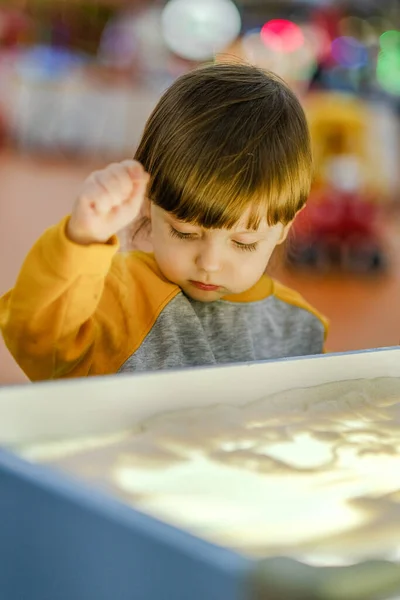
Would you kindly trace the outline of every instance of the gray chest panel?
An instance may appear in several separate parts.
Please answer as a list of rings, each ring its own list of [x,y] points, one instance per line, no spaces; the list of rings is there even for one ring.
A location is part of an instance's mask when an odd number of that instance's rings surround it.
[[[322,353],[324,340],[324,328],[322,322],[307,310],[290,305],[272,296],[260,301],[246,304],[221,301],[213,303],[202,303],[190,300],[181,292],[170,302],[157,319],[153,327],[138,349],[121,367],[120,372],[142,371],[236,362],[243,362]]]

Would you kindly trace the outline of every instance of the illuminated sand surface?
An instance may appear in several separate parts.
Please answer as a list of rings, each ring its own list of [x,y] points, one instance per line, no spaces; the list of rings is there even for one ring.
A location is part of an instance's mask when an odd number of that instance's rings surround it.
[[[143,511],[189,530],[202,537],[252,556],[284,554],[316,564],[344,564],[370,557],[400,560],[400,379],[383,378],[369,381],[340,382],[275,394],[240,408],[224,405],[165,414],[149,420],[134,430],[96,439],[75,440],[17,449],[28,460],[48,463],[100,486]]]

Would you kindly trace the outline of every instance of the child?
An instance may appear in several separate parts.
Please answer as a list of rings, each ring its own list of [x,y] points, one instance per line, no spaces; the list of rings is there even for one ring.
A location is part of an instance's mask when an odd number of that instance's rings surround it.
[[[295,293],[263,275],[274,248],[283,241],[297,212],[303,207],[309,194],[312,168],[309,134],[303,110],[293,93],[278,76],[244,64],[212,64],[181,76],[164,94],[147,123],[135,157],[93,173],[84,184],[70,216],[44,233],[27,256],[13,290],[0,299],[0,326],[8,348],[20,366],[32,380],[38,380],[267,359],[321,353],[326,333],[326,321]],[[117,232],[144,217],[150,219],[154,254],[140,252],[118,253]]]

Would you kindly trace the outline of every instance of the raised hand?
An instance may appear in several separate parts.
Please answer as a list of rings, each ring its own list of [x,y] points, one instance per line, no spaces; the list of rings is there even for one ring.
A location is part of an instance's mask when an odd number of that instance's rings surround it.
[[[146,195],[146,190],[149,177],[140,163],[133,160],[127,160],[117,163],[112,163],[104,169],[92,173],[84,183],[74,206],[67,228],[67,236],[75,243],[86,245],[93,243],[105,243],[115,234],[129,224],[140,214]]]

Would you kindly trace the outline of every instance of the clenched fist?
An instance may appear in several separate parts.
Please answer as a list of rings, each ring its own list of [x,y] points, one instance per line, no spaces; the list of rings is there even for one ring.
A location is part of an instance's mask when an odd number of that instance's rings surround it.
[[[85,245],[93,243],[105,243],[115,234],[126,226],[140,214],[145,198],[147,184],[150,178],[140,163],[132,160],[126,160],[119,163],[114,163],[102,170],[93,172],[85,181],[74,207],[67,228],[67,235],[73,242]]]

